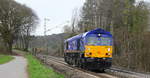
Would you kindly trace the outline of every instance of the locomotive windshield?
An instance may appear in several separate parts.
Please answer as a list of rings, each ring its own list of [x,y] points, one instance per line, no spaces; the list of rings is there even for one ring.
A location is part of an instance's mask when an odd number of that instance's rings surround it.
[[[89,45],[99,45],[110,46],[112,43],[112,39],[109,37],[100,37],[94,36],[90,36],[88,37],[87,38],[87,42],[86,40],[88,46]]]

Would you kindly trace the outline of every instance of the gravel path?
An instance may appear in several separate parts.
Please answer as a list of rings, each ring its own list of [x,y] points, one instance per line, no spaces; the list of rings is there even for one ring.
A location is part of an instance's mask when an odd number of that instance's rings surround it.
[[[16,58],[8,63],[0,65],[0,78],[28,78],[26,68],[27,70],[26,66],[27,68],[27,62],[25,58],[20,56],[13,56]]]

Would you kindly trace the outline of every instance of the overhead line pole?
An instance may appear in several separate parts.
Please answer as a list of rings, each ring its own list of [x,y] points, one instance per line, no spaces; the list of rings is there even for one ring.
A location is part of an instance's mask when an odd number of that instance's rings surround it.
[[[46,55],[48,55],[48,41],[47,36],[48,38],[47,33],[47,32],[52,30],[52,29],[56,28],[61,25],[65,23],[63,23],[54,27],[50,29],[45,28],[47,27],[47,21],[51,21],[49,19],[45,18],[44,21],[44,43],[46,48],[46,52],[47,54]],[[44,61],[46,64],[47,57],[45,56],[44,59],[45,57]],[[67,20],[67,22],[68,22],[68,21]]]
[[[47,40],[48,42],[47,37],[47,33],[46,35],[47,30],[46,25],[47,27],[47,21],[51,21],[49,19],[45,18],[44,19],[44,43],[46,48],[45,52],[46,50],[46,55],[48,55],[48,47]],[[46,62],[47,57],[45,55],[45,64]]]

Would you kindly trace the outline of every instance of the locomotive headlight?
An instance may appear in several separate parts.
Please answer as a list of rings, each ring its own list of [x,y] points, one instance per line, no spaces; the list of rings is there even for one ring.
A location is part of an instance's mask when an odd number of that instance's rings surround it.
[[[112,54],[110,53],[106,53],[106,55],[110,56]]]
[[[110,48],[108,48],[108,51],[110,51]]]
[[[102,34],[98,34],[99,38],[101,35]]]
[[[104,60],[107,58],[102,58]]]

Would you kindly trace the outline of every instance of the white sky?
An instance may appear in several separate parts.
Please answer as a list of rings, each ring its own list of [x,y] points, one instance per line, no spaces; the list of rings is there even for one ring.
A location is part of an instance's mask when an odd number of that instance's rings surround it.
[[[138,1],[146,1],[150,2],[150,0],[135,0]]]
[[[44,18],[47,18],[51,20],[49,21],[47,21],[47,29],[54,28],[56,26],[60,25],[58,28],[56,28],[51,31],[47,32],[47,34],[57,34],[62,32],[62,29],[65,24],[67,24],[66,20],[67,21],[70,21],[72,16],[73,10],[76,8],[80,9],[85,1],[86,0],[16,0],[16,1],[26,5],[33,9],[36,13],[38,16],[40,20],[38,21],[40,22],[38,26],[37,27],[36,31],[33,33],[36,35],[43,35],[44,29]],[[144,1],[142,0],[136,0],[139,1]],[[146,1],[150,1],[150,0],[143,0]],[[61,25],[59,24],[63,24]]]
[[[24,4],[28,6],[34,10],[38,16],[40,20],[38,21],[40,22],[38,26],[37,27],[36,31],[33,33],[36,35],[43,35],[44,29],[44,18],[47,18],[51,20],[49,21],[47,21],[47,29],[54,28],[56,26],[61,24],[61,26],[58,26],[60,27],[54,29],[54,30],[47,32],[47,34],[57,34],[62,32],[63,25],[67,24],[66,20],[67,21],[70,21],[72,16],[73,11],[75,8],[79,8],[77,9],[81,8],[81,7],[83,4],[85,0],[15,0],[18,2]]]

